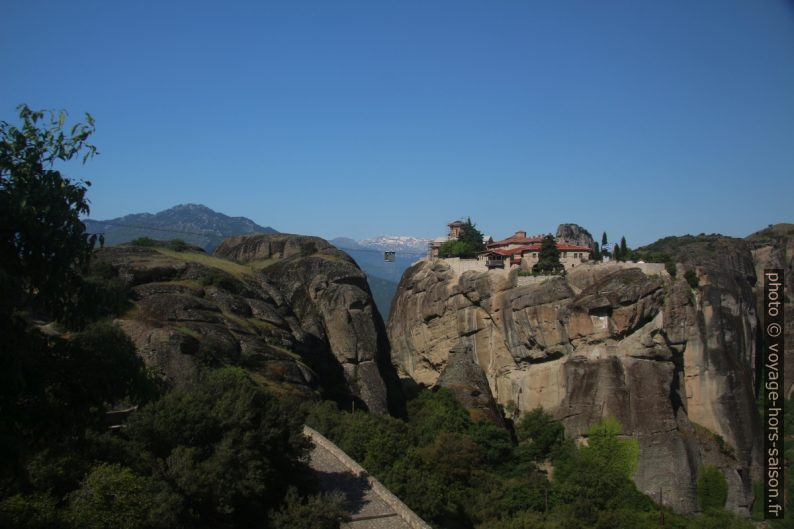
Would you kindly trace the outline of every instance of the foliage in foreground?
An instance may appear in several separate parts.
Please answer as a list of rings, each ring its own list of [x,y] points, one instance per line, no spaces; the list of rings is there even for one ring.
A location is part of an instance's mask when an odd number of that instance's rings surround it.
[[[311,495],[303,457],[309,445],[302,435],[302,416],[253,384],[243,370],[229,368],[207,372],[199,384],[166,392],[147,371],[129,339],[117,326],[100,318],[118,313],[126,305],[126,292],[103,266],[90,266],[95,239],[87,236],[79,215],[88,213],[87,183],[67,179],[52,164],[69,160],[85,149],[90,158],[95,149],[85,142],[93,130],[93,120],[63,132],[65,114],[35,112],[20,106],[21,128],[0,122],[0,338],[4,346],[0,351],[0,527],[29,528],[174,528],[295,527],[284,520],[287,515],[313,510],[312,528],[336,529],[342,516],[337,499]],[[105,412],[115,406],[141,406],[124,429],[109,432]]]
[[[434,527],[491,529],[568,528],[656,528],[659,522],[659,507],[649,498],[638,491],[631,479],[639,454],[637,441],[619,439],[620,423],[609,417],[589,429],[587,447],[577,448],[565,437],[563,426],[540,408],[527,414],[515,425],[515,441],[505,429],[486,422],[474,422],[449,391],[442,389],[434,392],[424,391],[408,403],[408,421],[358,412],[339,411],[333,403],[310,404],[307,422],[330,438],[366,468]],[[749,524],[718,508],[694,518],[678,515],[664,508],[665,526],[680,528],[749,528]],[[554,479],[548,479],[544,463],[554,464]]]

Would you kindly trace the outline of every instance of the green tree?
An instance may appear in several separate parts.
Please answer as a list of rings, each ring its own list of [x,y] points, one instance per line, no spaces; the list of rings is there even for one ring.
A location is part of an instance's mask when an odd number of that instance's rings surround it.
[[[452,257],[471,258],[475,257],[486,249],[483,240],[483,234],[477,229],[475,224],[468,218],[466,222],[461,228],[460,234],[457,239],[450,240],[442,244],[439,250],[439,256],[443,258]]]
[[[620,259],[622,260],[626,260],[628,256],[628,252],[629,253],[625,237],[626,236],[622,236],[620,242]]]
[[[636,467],[639,451],[639,445],[636,439],[619,440],[620,424],[616,419],[608,417],[592,426],[588,432],[588,445],[572,453],[570,458],[560,461],[555,467],[555,495],[560,501],[577,519],[594,520],[598,511],[621,509],[643,511],[651,509],[652,502],[637,490],[630,477]]]
[[[684,277],[690,287],[694,289],[698,288],[699,284],[699,280],[696,272],[692,269],[687,269],[685,272]]]
[[[427,445],[434,440],[436,436],[442,432],[462,433],[468,431],[471,425],[471,420],[467,411],[458,401],[450,390],[445,388],[440,388],[435,391],[423,391],[417,398],[410,402],[408,409],[411,424],[411,428],[419,446]]]
[[[533,267],[533,272],[546,274],[551,273],[560,273],[564,268],[560,260],[560,252],[557,248],[555,240],[553,236],[549,234],[543,238],[539,252],[538,261]]]
[[[608,238],[606,233],[605,230],[602,234],[601,244],[602,246],[606,246],[608,243]]]
[[[175,389],[159,400],[141,409],[130,418],[125,433],[130,440],[131,468],[143,474],[150,474],[169,483],[182,498],[186,507],[195,517],[192,527],[250,526],[264,519],[267,511],[279,506],[288,486],[306,479],[306,466],[301,461],[310,446],[302,434],[303,415],[286,409],[275,399],[253,383],[241,368],[224,368],[208,373],[202,381],[190,387]]]
[[[698,502],[702,511],[718,510],[723,508],[727,499],[727,483],[725,478],[721,471],[716,467],[711,465],[706,465],[699,468],[697,487]]]
[[[469,246],[471,253],[475,255],[484,251],[485,247],[483,240],[483,235],[481,231],[476,228],[476,224],[472,223],[471,219],[468,217],[466,223],[462,227],[458,240]]]
[[[6,313],[23,308],[44,312],[58,318],[68,317],[72,302],[81,285],[80,271],[87,265],[97,237],[87,235],[79,216],[90,212],[85,194],[90,182],[73,181],[53,167],[56,163],[69,161],[83,153],[83,163],[96,153],[96,148],[86,142],[94,130],[94,120],[86,113],[87,124],[75,124],[69,133],[64,132],[66,113],[34,111],[22,104],[18,109],[22,123],[19,127],[0,121],[0,263],[0,310]]]
[[[593,243],[592,248],[592,257],[593,261],[597,261],[595,262],[601,261],[602,257],[601,248],[598,244],[599,243]]]
[[[57,529],[66,527],[66,523],[58,510],[58,499],[49,494],[39,493],[32,494],[15,494],[0,501],[0,527],[4,527],[19,529]]]
[[[87,475],[78,490],[71,494],[70,501],[69,517],[76,526],[89,529],[141,529],[168,528],[178,526],[183,509],[181,498],[169,488],[165,482],[136,474],[130,469],[116,464],[100,464]]]
[[[271,529],[337,529],[342,521],[349,521],[350,517],[343,509],[343,498],[341,493],[336,495],[329,494],[313,495],[303,499],[295,488],[290,488],[284,504],[279,511],[275,512],[271,515]]]
[[[541,461],[558,453],[565,441],[564,428],[561,423],[544,411],[542,407],[537,407],[522,417],[516,426],[516,434],[519,444],[519,450],[529,458],[535,461]]]
[[[469,245],[459,240],[454,239],[449,241],[444,242],[439,249],[439,257],[446,258],[454,257],[469,258],[476,256]]]
[[[622,439],[618,437],[621,431],[621,425],[617,419],[610,416],[603,419],[591,427],[588,432],[588,446],[582,449],[586,456],[596,459],[612,467],[626,478],[630,478],[634,471],[639,457],[639,443],[635,438]]]
[[[468,434],[480,450],[481,456],[484,462],[493,468],[498,468],[511,460],[513,449],[513,444],[509,432],[503,427],[498,426],[487,420],[480,420],[473,423],[469,429]]]
[[[23,105],[19,106],[20,126],[0,121],[0,334],[4,338],[0,357],[0,493],[6,495],[34,490],[52,492],[59,496],[72,489],[90,466],[86,453],[86,429],[103,429],[102,416],[107,405],[126,398],[137,404],[148,394],[148,375],[128,338],[111,324],[85,325],[97,314],[95,306],[111,301],[101,299],[99,284],[87,283],[81,275],[87,269],[96,239],[86,234],[79,216],[89,212],[85,194],[89,183],[68,179],[54,166],[82,156],[84,162],[97,152],[87,141],[94,130],[94,120],[87,114],[87,124],[78,123],[65,132],[66,113],[34,111]],[[59,319],[82,331],[67,335],[43,334],[34,319]]]

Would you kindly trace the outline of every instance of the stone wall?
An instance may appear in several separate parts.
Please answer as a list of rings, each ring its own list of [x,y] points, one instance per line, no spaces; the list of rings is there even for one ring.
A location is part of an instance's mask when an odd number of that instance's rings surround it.
[[[378,496],[382,500],[402,519],[413,529],[432,529],[432,527],[423,520],[376,479],[367,473],[365,469],[352,459],[343,451],[320,433],[308,426],[304,426],[304,435],[310,438],[313,443],[324,448],[332,454],[356,476],[365,476],[372,489]]]

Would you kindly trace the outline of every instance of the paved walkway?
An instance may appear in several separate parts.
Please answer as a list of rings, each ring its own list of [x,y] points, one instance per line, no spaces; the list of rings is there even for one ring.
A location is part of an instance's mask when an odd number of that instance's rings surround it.
[[[316,443],[310,455],[310,466],[317,474],[322,490],[327,491],[339,491],[344,494],[346,511],[351,515],[351,521],[340,524],[342,529],[412,529],[372,488],[366,475],[356,475],[332,453],[325,448]]]

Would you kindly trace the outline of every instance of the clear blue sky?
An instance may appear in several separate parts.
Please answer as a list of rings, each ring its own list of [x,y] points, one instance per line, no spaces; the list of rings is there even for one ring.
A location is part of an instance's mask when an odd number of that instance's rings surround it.
[[[0,120],[15,121],[16,104],[68,110],[74,118],[88,110],[97,120],[95,141],[102,155],[70,174],[91,179],[92,217],[100,219],[194,202],[288,232],[360,238],[384,234],[441,236],[448,221],[469,214],[483,231],[500,238],[522,227],[531,233],[553,231],[560,222],[578,222],[598,236],[605,229],[614,240],[624,233],[632,247],[671,234],[719,232],[740,237],[774,222],[794,222],[794,3],[782,0],[626,1],[347,1],[219,2],[2,0],[0,23]]]

